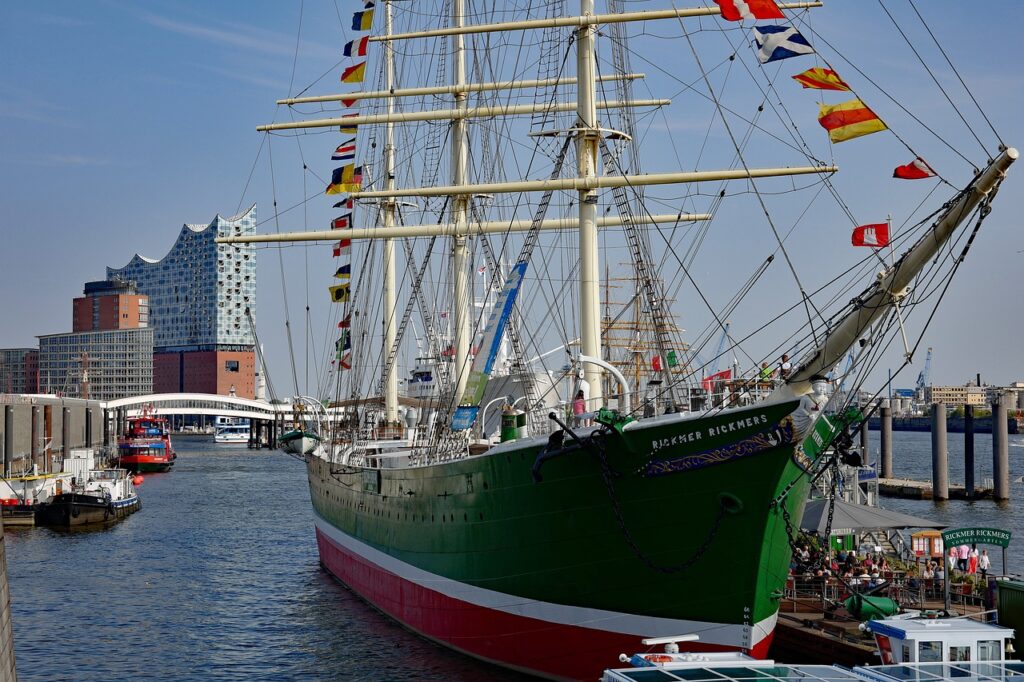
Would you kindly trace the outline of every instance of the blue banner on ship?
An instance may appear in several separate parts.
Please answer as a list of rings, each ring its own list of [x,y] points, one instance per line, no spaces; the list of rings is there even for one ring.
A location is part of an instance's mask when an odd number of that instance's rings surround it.
[[[463,398],[452,419],[451,428],[456,431],[469,429],[473,425],[501,344],[502,338],[527,268],[527,263],[516,263],[512,269],[489,317],[478,352],[474,359]]]

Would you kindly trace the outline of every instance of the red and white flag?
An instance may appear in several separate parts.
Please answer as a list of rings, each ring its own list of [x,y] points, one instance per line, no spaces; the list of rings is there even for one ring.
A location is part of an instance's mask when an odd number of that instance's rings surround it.
[[[852,246],[864,246],[876,248],[887,246],[890,240],[889,229],[889,225],[885,223],[864,225],[854,228],[852,235]]]
[[[936,174],[921,157],[917,157],[912,162],[902,166],[898,166],[893,173],[893,178],[904,179],[923,179],[936,176]]]
[[[740,21],[744,19],[785,19],[784,15],[773,0],[714,0],[720,8],[722,18],[729,21]]]
[[[338,323],[338,328],[347,329],[351,327],[351,311]]]
[[[702,386],[705,391],[711,392],[714,386],[717,382],[724,381],[731,379],[731,368],[710,375],[702,379]]]

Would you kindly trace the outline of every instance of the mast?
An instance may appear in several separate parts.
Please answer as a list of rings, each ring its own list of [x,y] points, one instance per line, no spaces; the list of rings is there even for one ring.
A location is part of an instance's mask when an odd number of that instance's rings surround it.
[[[467,210],[469,195],[461,194],[452,197],[451,206],[452,218],[455,234],[453,238],[451,255],[453,286],[455,373],[454,393],[451,404],[459,405],[468,380],[470,337],[467,225],[468,221]],[[452,119],[451,173],[453,186],[467,185],[467,125],[465,116]],[[466,83],[464,35],[458,32],[452,38],[453,97],[456,110],[466,110],[468,102],[468,94],[462,88]],[[464,26],[464,0],[452,0],[451,26],[457,29]]]
[[[397,307],[396,294],[396,264],[394,238],[386,238],[383,242],[383,278],[384,348],[391,349],[395,344]],[[395,170],[394,123],[390,120],[394,112],[394,97],[386,99],[386,109],[389,119],[385,126],[384,159],[385,188],[395,190]],[[388,423],[392,424],[398,421],[398,381],[396,360],[385,364],[384,390],[385,416]],[[389,91],[394,88],[394,51],[392,41],[384,41],[384,87]],[[395,225],[395,198],[389,197],[383,200],[383,228],[388,229]],[[392,0],[384,0],[384,25],[385,37],[392,34]]]
[[[601,358],[598,242],[596,225],[598,194],[596,188],[581,188],[578,194],[579,228],[579,274],[581,355]],[[597,176],[598,146],[595,70],[595,25],[588,23],[577,29],[577,142],[578,176],[586,181]],[[588,410],[603,406],[602,368],[591,363],[583,363],[584,378],[589,385]],[[580,17],[591,17],[594,13],[594,0],[580,0]]]
[[[811,380],[823,375],[840,360],[863,333],[880,317],[907,294],[908,288],[924,266],[929,262],[948,240],[956,229],[1002,180],[1008,167],[1020,156],[1015,148],[1007,148],[986,167],[949,207],[927,232],[893,265],[879,274],[878,278],[857,300],[852,310],[843,317],[793,373],[786,385],[776,391],[800,395],[809,393]]]

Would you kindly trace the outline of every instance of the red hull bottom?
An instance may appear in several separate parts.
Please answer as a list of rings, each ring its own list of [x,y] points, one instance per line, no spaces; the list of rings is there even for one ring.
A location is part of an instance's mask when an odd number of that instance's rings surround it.
[[[597,680],[604,669],[617,666],[619,653],[631,654],[642,649],[640,638],[647,636],[641,633],[633,635],[555,623],[484,607],[450,597],[403,578],[338,545],[318,528],[316,534],[321,563],[333,575],[374,606],[421,635],[464,653],[495,664],[548,678],[564,680]],[[694,642],[681,645],[684,651],[727,651],[729,647]],[[772,637],[770,633],[754,645],[749,654],[758,658],[766,658]]]

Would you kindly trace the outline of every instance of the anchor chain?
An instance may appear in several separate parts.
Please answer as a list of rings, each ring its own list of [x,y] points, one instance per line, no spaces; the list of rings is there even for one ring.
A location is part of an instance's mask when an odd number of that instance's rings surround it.
[[[614,479],[622,475],[615,471],[608,462],[602,438],[594,438],[606,431],[595,431],[585,442],[596,455],[601,471],[601,475],[618,525],[627,544],[636,557],[650,569],[663,574],[673,574],[681,572],[689,568],[699,561],[709,548],[714,540],[727,513],[725,505],[721,503],[718,513],[712,523],[706,538],[692,555],[680,563],[668,566],[659,565],[641,549],[626,524],[619,500],[614,487]]]

